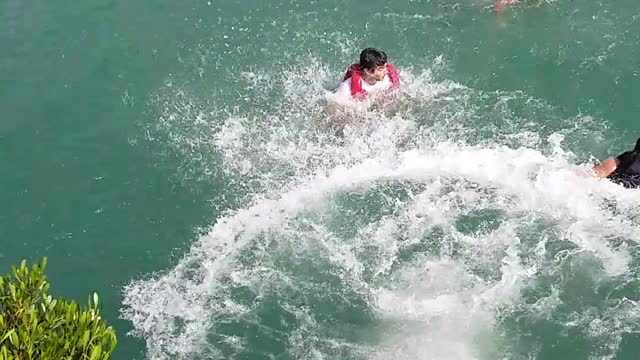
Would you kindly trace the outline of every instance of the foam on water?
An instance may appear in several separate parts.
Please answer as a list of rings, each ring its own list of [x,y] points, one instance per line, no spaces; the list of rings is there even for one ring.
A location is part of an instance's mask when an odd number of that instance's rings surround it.
[[[576,165],[576,158],[588,159],[584,146],[603,134],[591,130],[592,119],[584,116],[563,120],[550,107],[521,93],[487,94],[444,80],[434,80],[434,73],[442,64],[439,59],[431,70],[401,70],[404,96],[383,110],[348,109],[355,125],[347,125],[340,138],[330,126],[333,117],[324,113],[325,89],[317,84],[328,84],[336,74],[320,62],[311,67],[323,81],[307,84],[305,70],[296,68],[283,72],[280,81],[262,82],[267,77],[255,71],[245,78],[261,90],[264,107],[250,110],[206,109],[185,98],[186,107],[166,106],[161,130],[170,133],[170,145],[210,161],[221,159],[221,170],[234,181],[252,183],[245,207],[225,213],[192,247],[172,270],[131,282],[125,289],[123,317],[133,322],[135,335],[145,338],[150,359],[234,358],[253,354],[276,358],[317,359],[373,358],[440,359],[527,358],[540,350],[519,332],[519,319],[552,323],[568,331],[577,324],[590,324],[582,335],[608,344],[589,356],[613,356],[624,333],[639,330],[629,319],[637,316],[637,303],[615,293],[597,306],[580,306],[573,279],[589,278],[595,286],[624,286],[637,272],[635,246],[640,234],[632,219],[639,195],[584,175],[586,166]],[[277,104],[266,100],[275,94],[283,96]],[[569,314],[563,305],[578,301]]]

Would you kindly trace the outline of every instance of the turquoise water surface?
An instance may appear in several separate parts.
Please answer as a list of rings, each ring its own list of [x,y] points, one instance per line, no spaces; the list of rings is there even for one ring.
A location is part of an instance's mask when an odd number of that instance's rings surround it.
[[[24,257],[33,261],[47,255],[53,293],[83,302],[93,290],[100,294],[105,316],[118,332],[116,359],[635,359],[640,348],[638,194],[580,175],[593,161],[628,150],[636,142],[640,84],[640,3],[631,0],[526,2],[512,7],[498,18],[490,1],[234,1],[130,2],[111,0],[32,2],[5,0],[0,1],[0,234],[3,240],[0,263],[5,272]],[[352,110],[355,124],[337,139],[325,109],[325,96],[362,49],[373,45],[386,51],[402,77],[401,97],[386,109]]]

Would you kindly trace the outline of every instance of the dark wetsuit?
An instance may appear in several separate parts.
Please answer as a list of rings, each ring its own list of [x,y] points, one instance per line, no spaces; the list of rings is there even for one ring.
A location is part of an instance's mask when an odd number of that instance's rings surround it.
[[[640,187],[640,138],[639,138],[633,151],[628,151],[623,153],[616,157],[620,161],[615,171],[608,176],[608,179],[627,188],[636,188]]]

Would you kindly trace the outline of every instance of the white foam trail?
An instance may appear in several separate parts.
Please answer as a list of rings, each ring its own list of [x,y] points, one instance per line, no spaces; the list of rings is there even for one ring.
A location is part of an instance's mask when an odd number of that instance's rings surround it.
[[[360,165],[352,169],[338,168],[327,178],[320,178],[304,188],[284,194],[279,200],[264,199],[248,209],[239,210],[232,217],[220,219],[207,236],[202,237],[186,257],[169,273],[154,280],[136,282],[125,288],[126,297],[122,304],[127,308],[123,314],[136,325],[136,333],[149,338],[148,346],[151,358],[162,358],[167,354],[175,354],[186,356],[200,350],[204,344],[210,316],[207,307],[210,295],[214,293],[220,276],[233,267],[234,256],[260,233],[286,224],[288,219],[303,210],[310,211],[321,206],[325,196],[335,191],[346,191],[368,184],[387,171],[373,162]],[[377,167],[376,171],[363,171]]]
[[[405,323],[399,334],[390,334],[381,351],[374,355],[373,359],[386,359],[392,356],[399,359],[478,359],[478,354],[473,342],[480,334],[491,330],[492,317],[487,313],[477,309],[474,303],[474,292],[481,291],[473,288],[474,281],[463,267],[455,261],[444,259],[439,261],[426,261],[404,272],[402,281],[406,282],[406,286],[394,291],[382,289],[377,293],[376,304],[386,317]]]
[[[188,97],[166,106],[161,128],[169,133],[172,144],[183,153],[206,162],[211,152],[222,159],[224,172],[235,181],[254,180],[260,185],[247,206],[218,219],[207,235],[200,238],[174,269],[146,280],[134,281],[125,288],[123,316],[134,324],[134,333],[146,339],[150,359],[186,359],[194,356],[231,357],[207,336],[214,334],[236,354],[242,352],[250,339],[216,331],[222,319],[235,319],[272,332],[256,318],[256,306],[274,296],[282,310],[297,320],[295,329],[283,336],[288,339],[287,355],[294,358],[342,358],[346,356],[451,359],[494,358],[504,353],[490,336],[500,332],[499,315],[519,307],[524,292],[542,276],[561,277],[561,264],[588,253],[603,267],[602,278],[628,276],[631,258],[628,248],[608,239],[640,240],[640,228],[625,216],[637,212],[638,195],[612,184],[579,175],[583,168],[573,165],[576,155],[563,149],[592,140],[597,121],[587,117],[559,120],[550,108],[519,93],[484,94],[447,81],[435,82],[431,70],[414,73],[401,69],[404,97],[387,110],[351,111],[360,124],[346,127],[342,141],[321,125],[328,117],[323,111],[324,87],[334,74],[317,61],[311,66],[284,72],[282,82],[274,85],[272,78],[256,71],[244,74],[250,90],[266,92],[264,104],[271,90],[283,88],[283,102],[252,113],[214,109],[212,118]],[[300,300],[286,296],[304,284],[312,290],[322,285],[274,264],[303,258],[339,280],[336,298],[352,291],[387,327],[379,331],[389,339],[370,346],[330,335],[311,307],[300,307]],[[349,212],[339,207],[336,198],[352,193],[382,195],[385,204],[363,205],[362,212]],[[526,309],[539,309],[551,321],[557,321],[562,285],[554,284],[556,290]],[[491,217],[494,225],[473,230],[458,229],[465,217]],[[228,293],[234,287],[248,287],[257,298],[252,304],[243,304]],[[513,116],[512,105],[525,105],[533,121]],[[359,219],[343,234],[334,222]],[[384,205],[387,212],[379,217],[365,215]],[[603,206],[605,200],[611,201],[623,216]],[[611,329],[619,318],[613,315],[603,327]],[[306,82],[306,71],[323,81]],[[402,196],[384,189],[400,187]],[[566,246],[561,250],[547,250],[551,246]],[[618,326],[617,335],[627,330]],[[592,320],[598,314],[583,317]]]
[[[577,177],[535,151],[527,149],[514,150],[500,147],[494,149],[461,147],[443,144],[432,150],[403,152],[394,162],[387,159],[371,159],[351,167],[338,167],[326,175],[319,175],[307,181],[305,186],[285,193],[278,199],[261,199],[249,208],[236,211],[233,215],[220,219],[171,272],[151,280],[134,282],[126,288],[124,316],[133,322],[137,333],[147,338],[151,358],[163,358],[167,354],[186,356],[199,350],[206,341],[206,335],[212,324],[212,296],[216,293],[220,278],[235,267],[236,256],[262,233],[286,228],[297,214],[321,209],[330,193],[365,190],[378,180],[409,180],[413,182],[430,182],[444,178],[456,178],[478,183],[483,187],[494,187],[516,197],[520,208],[544,213],[557,217],[569,217],[573,223],[564,235],[581,248],[594,253],[613,275],[626,270],[626,255],[610,248],[601,236],[606,234],[583,231],[585,226],[581,221],[594,221],[594,215],[603,214],[589,194],[598,191],[607,191],[607,186],[594,180]],[[477,296],[485,302],[494,306],[517,296],[522,280],[532,274],[520,266],[517,249],[517,238],[506,234],[504,242],[507,246],[501,269],[502,278]],[[334,256],[329,260],[344,263],[345,254]],[[438,298],[431,300],[421,299],[430,304],[447,304]],[[377,272],[383,272],[389,269],[389,264],[382,266]]]

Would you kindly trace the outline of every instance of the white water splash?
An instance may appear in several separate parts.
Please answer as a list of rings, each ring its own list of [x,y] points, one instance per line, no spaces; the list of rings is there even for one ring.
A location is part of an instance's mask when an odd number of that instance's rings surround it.
[[[623,212],[636,207],[637,196],[609,183],[580,175],[585,169],[574,164],[575,155],[562,149],[562,140],[576,135],[568,128],[538,130],[526,119],[493,117],[497,114],[510,114],[509,103],[523,99],[524,94],[510,94],[509,99],[476,92],[453,83],[434,81],[429,70],[415,75],[402,71],[404,99],[388,110],[356,113],[361,125],[348,125],[341,140],[325,128],[310,125],[327,119],[322,107],[324,90],[316,84],[299,88],[301,73],[294,71],[283,73],[284,104],[255,113],[234,113],[201,135],[222,159],[223,170],[231,176],[254,178],[261,185],[247,206],[216,220],[207,235],[200,237],[175,268],[146,280],[135,280],[125,288],[123,316],[134,324],[134,334],[146,338],[150,359],[183,359],[204,356],[228,358],[249,350],[252,339],[239,330],[229,335],[222,325],[243,323],[286,344],[283,357],[328,359],[332,358],[481,359],[515,351],[491,337],[502,337],[501,319],[522,306],[523,292],[535,287],[541,275],[558,275],[565,260],[588,254],[599,262],[603,279],[627,275],[632,257],[627,248],[607,239],[620,238],[637,243],[639,227],[603,205],[608,198]],[[384,340],[356,340],[340,335],[341,318],[337,315],[327,324],[322,320],[329,315],[316,309],[325,303],[349,307],[355,303],[380,324],[374,332]],[[543,308],[547,318],[554,319],[563,289],[557,287],[548,296],[539,298],[531,308]],[[258,309],[274,300],[284,317],[278,326],[266,324]],[[615,311],[605,328],[621,334],[629,328],[619,325],[620,315]],[[232,293],[244,288],[254,299],[244,303]],[[484,225],[466,231],[460,226],[476,221]],[[531,114],[550,111],[532,102]],[[316,64],[325,79],[332,72]],[[184,140],[176,136],[174,145],[181,148]],[[260,74],[248,76],[259,85]],[[211,335],[224,339],[217,343],[210,340]],[[598,312],[584,315],[588,319],[598,316]],[[547,250],[556,245],[563,250]]]

